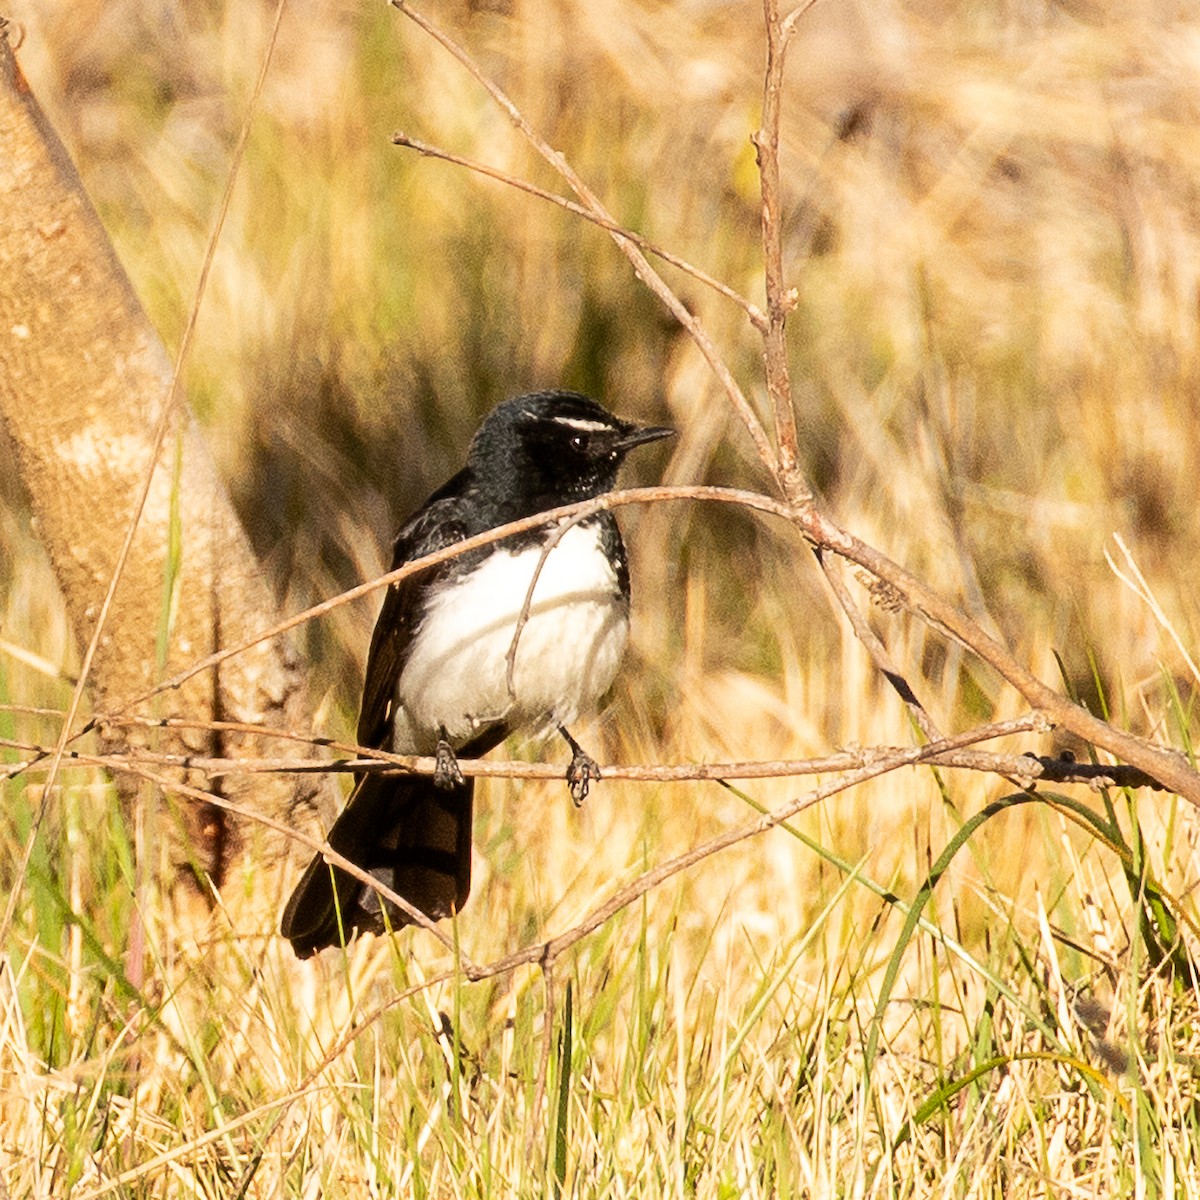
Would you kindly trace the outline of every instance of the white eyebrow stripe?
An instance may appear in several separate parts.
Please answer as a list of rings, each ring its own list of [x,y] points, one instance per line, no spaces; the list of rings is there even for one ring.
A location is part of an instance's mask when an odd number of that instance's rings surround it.
[[[608,423],[585,419],[562,416],[554,416],[554,421],[569,428],[584,432],[595,432],[610,431],[612,427]]]

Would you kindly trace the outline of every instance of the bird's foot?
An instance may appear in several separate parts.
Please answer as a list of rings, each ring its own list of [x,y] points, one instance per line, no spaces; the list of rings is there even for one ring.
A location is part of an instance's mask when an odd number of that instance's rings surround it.
[[[581,807],[587,797],[591,783],[600,780],[601,776],[598,764],[584,752],[579,751],[573,757],[567,769],[566,777],[575,807]]]
[[[433,778],[434,786],[442,790],[452,790],[463,785],[465,781],[454,752],[443,730],[436,747],[436,766]]]
[[[585,752],[564,727],[560,725],[559,730],[573,752],[573,756],[566,772],[566,777],[574,805],[578,807],[582,806],[588,794],[592,782],[600,781],[601,775],[599,765]]]

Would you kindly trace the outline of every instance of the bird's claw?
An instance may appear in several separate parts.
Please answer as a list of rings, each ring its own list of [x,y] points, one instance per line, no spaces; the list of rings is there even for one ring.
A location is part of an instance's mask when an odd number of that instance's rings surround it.
[[[577,748],[567,769],[566,778],[574,805],[578,808],[582,806],[588,794],[591,783],[600,780],[601,774],[599,766],[589,755]]]
[[[464,784],[465,780],[459,766],[453,750],[448,741],[443,737],[438,740],[435,754],[436,760],[436,766],[433,778],[434,785],[441,790],[451,790]]]

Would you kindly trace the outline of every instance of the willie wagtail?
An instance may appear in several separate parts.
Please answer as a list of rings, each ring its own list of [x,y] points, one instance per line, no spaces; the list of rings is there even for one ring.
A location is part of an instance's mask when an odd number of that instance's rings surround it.
[[[369,649],[357,738],[360,744],[403,754],[436,755],[439,767],[434,777],[360,774],[348,803],[328,834],[329,844],[435,920],[461,910],[470,888],[473,779],[461,777],[454,756],[479,757],[513,733],[559,729],[574,753],[566,778],[578,803],[599,771],[566,730],[568,725],[596,706],[614,678],[627,639],[630,587],[625,550],[614,515],[604,510],[564,530],[545,525],[468,552],[389,586]],[[613,489],[622,459],[636,446],[670,436],[674,430],[624,422],[578,392],[546,391],[507,400],[492,411],[471,441],[466,467],[433,494],[402,527],[396,538],[393,569],[484,531]],[[284,910],[282,930],[301,959],[359,933],[400,928],[411,918],[379,898],[378,893],[316,855]],[[509,650],[545,545],[556,533],[562,534],[544,560],[510,668]]]

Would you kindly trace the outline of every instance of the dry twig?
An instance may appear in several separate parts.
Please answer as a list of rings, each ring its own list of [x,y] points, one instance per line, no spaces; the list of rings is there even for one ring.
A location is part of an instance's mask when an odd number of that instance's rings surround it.
[[[399,130],[392,135],[392,144],[413,150],[421,156],[437,159],[459,166],[556,205],[596,226],[633,243],[640,249],[677,268],[732,302],[742,309],[753,326],[761,332],[767,329],[767,321],[760,308],[735,290],[701,269],[626,227],[606,218],[575,202],[487,164],[454,153],[415,138]]]

